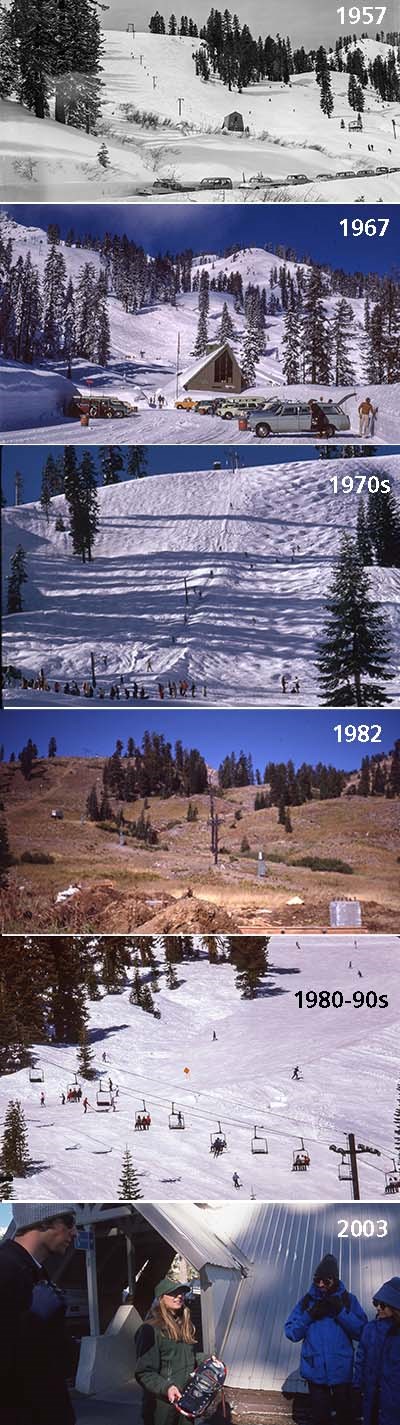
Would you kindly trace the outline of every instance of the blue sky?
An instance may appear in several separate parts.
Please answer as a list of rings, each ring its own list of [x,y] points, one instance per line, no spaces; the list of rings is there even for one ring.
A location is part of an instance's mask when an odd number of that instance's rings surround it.
[[[400,241],[400,209],[396,206],[368,205],[368,218],[390,217],[390,225],[384,238],[345,238],[339,222],[344,217],[358,215],[360,210],[345,204],[320,206],[316,222],[314,206],[303,205],[217,205],[132,205],[22,204],[2,206],[16,220],[23,224],[46,229],[49,222],[58,222],[63,237],[71,226],[80,234],[90,232],[99,237],[108,232],[128,235],[153,255],[165,251],[176,252],[191,245],[196,252],[222,252],[228,246],[239,243],[245,246],[263,246],[267,243],[291,245],[301,259],[311,256],[314,260],[351,271],[387,273],[397,266]]]
[[[0,1205],[0,1228],[7,1226],[12,1216],[12,1203],[5,1203]]]
[[[335,38],[342,33],[335,0],[319,0],[317,13],[315,0],[302,0],[301,5],[295,6],[292,0],[268,0],[268,6],[260,7],[260,0],[246,0],[245,4],[240,3],[234,7],[241,24],[247,23],[255,36],[279,33],[284,36],[289,33],[295,44],[313,46],[323,43],[327,45],[334,42]],[[126,29],[126,25],[134,19],[136,30],[147,30],[150,16],[157,7],[166,20],[173,11],[180,18],[182,9],[201,26],[211,10],[211,0],[194,0],[186,7],[160,3],[156,6],[151,0],[138,0],[133,9],[131,0],[108,0],[108,8],[101,19],[104,29]],[[388,10],[382,28],[390,28],[392,11]],[[368,32],[374,35],[377,27],[373,25]],[[366,27],[360,26],[354,32],[359,33]],[[216,7],[224,11],[226,5],[222,4]],[[346,24],[344,32],[348,33],[350,26]]]
[[[55,735],[59,755],[111,755],[118,737],[125,742],[131,734],[139,744],[145,730],[156,731],[173,743],[180,738],[186,746],[197,747],[210,764],[216,767],[228,752],[244,750],[252,753],[254,765],[263,768],[267,760],[287,761],[291,757],[297,767],[305,760],[315,765],[319,760],[349,770],[358,767],[365,752],[389,752],[399,734],[399,712],[339,713],[335,710],[216,710],[93,710],[28,711],[15,710],[2,713],[0,721],[0,737],[7,758],[12,750],[19,751],[30,736],[35,740],[40,754],[46,754],[50,736]],[[338,745],[333,726],[340,724],[381,723],[382,739],[381,745],[367,748],[365,744]]]
[[[8,505],[14,504],[14,492],[15,472],[19,471],[23,478],[21,503],[25,503],[40,497],[42,470],[49,453],[56,459],[61,453],[59,446],[34,447],[14,446],[3,449],[3,490]],[[147,461],[148,474],[152,475],[191,470],[211,470],[214,461],[219,460],[223,467],[231,464],[231,454],[235,447],[207,446],[171,446],[148,446]],[[305,446],[299,450],[292,446],[270,446],[268,450],[254,449],[250,445],[237,450],[242,468],[267,465],[296,460],[314,460],[319,453],[314,446]],[[89,448],[96,461],[97,450],[95,446]],[[391,447],[391,453],[400,453],[400,447]],[[386,448],[378,449],[376,454],[386,454]]]

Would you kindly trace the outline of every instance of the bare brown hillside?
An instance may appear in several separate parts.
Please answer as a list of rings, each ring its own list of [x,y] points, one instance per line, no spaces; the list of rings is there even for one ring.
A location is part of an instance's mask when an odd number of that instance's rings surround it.
[[[11,850],[18,863],[9,869],[9,888],[3,896],[3,927],[9,930],[50,930],[68,926],[72,929],[128,931],[140,925],[149,930],[204,929],[329,929],[329,901],[337,897],[358,897],[363,905],[363,927],[368,931],[398,929],[400,908],[399,857],[400,802],[379,798],[342,797],[333,801],[316,801],[291,809],[292,835],[278,825],[277,808],[254,812],[254,787],[231,790],[218,799],[220,862],[215,868],[210,847],[209,802],[207,795],[191,797],[199,812],[196,822],[187,822],[187,798],[150,798],[147,813],[158,834],[158,844],[151,847],[130,838],[121,847],[117,832],[109,833],[85,819],[86,797],[94,784],[101,791],[103,759],[60,758],[37,761],[31,780],[25,782],[17,765],[2,768],[2,782]],[[292,864],[305,856],[341,861],[349,870],[317,870]],[[52,856],[51,864],[21,864],[20,857],[27,852]],[[257,850],[263,849],[267,864],[267,877],[261,884],[256,877]],[[122,805],[126,821],[135,820],[144,806],[142,801]],[[57,904],[56,896],[71,885],[79,886],[78,894]],[[63,820],[52,819],[51,810],[62,810]],[[244,837],[250,849],[241,849]]]

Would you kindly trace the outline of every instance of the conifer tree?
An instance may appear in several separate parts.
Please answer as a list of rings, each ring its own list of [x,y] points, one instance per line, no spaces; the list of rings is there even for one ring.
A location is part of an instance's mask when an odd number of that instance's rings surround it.
[[[219,343],[222,344],[226,341],[234,339],[236,333],[233,321],[226,300],[223,305],[220,324],[218,330],[217,335]]]
[[[315,68],[316,80],[320,87],[320,106],[323,113],[330,117],[334,107],[334,103],[332,94],[330,72],[326,51],[322,45],[317,51]]]
[[[0,1153],[0,1163],[3,1173],[17,1177],[26,1178],[31,1164],[29,1154],[26,1122],[24,1112],[18,1100],[11,1100],[5,1113],[3,1134]]]
[[[331,327],[331,335],[332,343],[331,354],[333,379],[336,386],[349,384],[355,380],[355,371],[349,354],[354,325],[354,314],[353,309],[348,301],[342,297],[335,305]]]
[[[373,564],[373,544],[363,497],[361,495],[358,502],[357,519],[357,546],[363,565],[366,566]]]
[[[320,676],[321,692],[325,706],[355,706],[360,707],[377,706],[390,701],[380,680],[386,682],[394,676],[388,669],[390,654],[384,619],[371,599],[371,584],[363,564],[355,541],[346,534],[343,538],[338,562],[329,594],[327,609],[329,619],[324,628],[317,663]]]
[[[138,1200],[144,1196],[140,1190],[139,1180],[133,1162],[131,1153],[127,1145],[123,1155],[122,1164],[122,1170],[118,1188],[118,1197],[120,1201],[125,1201],[129,1202]]]
[[[99,459],[104,485],[111,485],[119,482],[120,473],[124,467],[124,460],[120,446],[99,446]]]
[[[58,356],[63,347],[63,335],[66,289],[66,264],[62,253],[55,243],[51,243],[45,266],[43,278],[43,352],[46,357]]]
[[[23,610],[22,593],[22,586],[26,582],[28,577],[25,564],[25,552],[22,546],[19,544],[10,562],[10,574],[8,578],[7,599],[7,614],[19,613]]]
[[[86,1025],[84,1023],[79,1036],[79,1047],[77,1063],[77,1068],[78,1072],[82,1078],[88,1081],[92,1081],[96,1079],[96,1070],[93,1066],[94,1052],[90,1046],[88,1040]]]
[[[284,353],[283,368],[283,374],[287,384],[297,384],[301,383],[302,376],[301,363],[301,342],[300,335],[299,314],[292,306],[286,314],[284,328],[284,333],[282,343]]]
[[[3,812],[0,815],[0,887],[3,888],[7,885],[7,871],[12,862],[12,858],[10,850],[7,826]]]
[[[0,1201],[8,1201],[15,1197],[13,1187],[13,1178],[11,1173],[0,1170]]]
[[[96,786],[94,785],[88,794],[86,802],[86,814],[90,821],[97,822],[100,818],[97,795]]]
[[[57,748],[56,739],[54,735],[50,737],[48,748],[48,758],[51,759],[56,756]]]
[[[145,477],[147,474],[147,447],[143,446],[129,446],[127,449],[127,461],[126,466],[127,474],[132,478],[136,479]]]
[[[329,384],[330,376],[330,335],[326,309],[323,299],[325,294],[324,278],[319,269],[315,268],[310,271],[305,288],[303,306],[301,330],[301,337],[303,345],[303,379],[313,384],[320,383]]]
[[[201,310],[199,313],[198,324],[195,344],[193,348],[193,356],[200,357],[206,354],[208,343],[208,337],[207,320],[205,312]]]
[[[372,543],[377,564],[381,567],[400,568],[400,507],[393,490],[384,491],[380,485],[379,490],[374,494],[369,494],[367,510],[367,525],[369,537]]]

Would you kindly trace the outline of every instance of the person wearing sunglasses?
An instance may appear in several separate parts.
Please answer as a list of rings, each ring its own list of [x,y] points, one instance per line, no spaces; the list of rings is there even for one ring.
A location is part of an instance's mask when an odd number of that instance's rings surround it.
[[[363,1330],[356,1355],[354,1379],[355,1395],[355,1420],[363,1421],[363,1425],[399,1425],[400,1417],[400,1277],[394,1277],[384,1283],[373,1299],[373,1304],[376,1309],[376,1320],[368,1323]]]
[[[63,1256],[73,1246],[75,1237],[75,1213],[70,1204],[15,1203],[13,1207],[14,1236],[0,1244],[0,1314],[2,1322],[0,1364],[0,1425],[56,1425],[74,1425],[75,1417],[66,1382],[69,1364],[69,1352],[65,1325],[66,1303],[63,1293],[51,1280],[46,1269],[46,1261],[53,1253]]]
[[[310,1398],[311,1419],[314,1425],[330,1425],[333,1408],[335,1411],[335,1425],[350,1425],[352,1414],[353,1341],[360,1339],[362,1329],[367,1323],[366,1314],[354,1294],[349,1293],[340,1277],[337,1259],[328,1252],[317,1266],[309,1290],[294,1308],[285,1324],[285,1334],[293,1342],[303,1341],[299,1374],[307,1381]]]
[[[197,1349],[196,1335],[187,1299],[191,1286],[175,1282],[170,1278],[164,1278],[158,1284],[155,1291],[155,1298],[142,1326],[135,1336],[136,1356],[135,1376],[144,1391],[143,1402],[143,1425],[174,1425],[178,1418],[174,1407],[196,1366],[205,1359],[205,1355]]]

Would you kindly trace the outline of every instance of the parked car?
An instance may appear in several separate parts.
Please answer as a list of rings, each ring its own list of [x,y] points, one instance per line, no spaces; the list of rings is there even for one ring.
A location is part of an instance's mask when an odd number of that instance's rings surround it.
[[[227,399],[220,400],[218,404],[218,415],[225,419],[231,419],[240,414],[255,410],[262,410],[265,405],[265,397],[260,393],[260,397],[254,396],[246,396],[245,394]]]
[[[316,175],[316,177],[315,181],[327,181],[334,175],[332,175],[328,173],[320,173]]]
[[[68,413],[72,415],[79,415],[86,414],[94,418],[122,418],[139,414],[138,405],[133,405],[114,396],[100,396],[90,393],[90,395],[78,395],[74,396]]]
[[[232,179],[228,177],[206,177],[200,181],[200,188],[217,189],[227,188],[232,190],[233,186]]]
[[[197,403],[196,410],[198,414],[205,415],[212,415],[219,414],[219,408],[220,402],[218,398],[200,398]]]
[[[390,171],[389,167],[381,165],[382,166],[378,166],[375,170],[375,174],[378,175],[384,174],[388,174]]]
[[[248,181],[249,185],[254,186],[261,186],[265,184],[269,185],[274,181],[268,176],[262,174],[258,174],[251,177]]]
[[[175,408],[179,410],[186,410],[188,411],[196,409],[197,405],[197,401],[193,400],[192,396],[185,396],[175,401]]]
[[[310,183],[310,178],[303,174],[293,174],[295,175],[290,175],[285,179],[286,183],[295,184],[299,184]]]
[[[153,189],[160,191],[182,191],[182,185],[175,179],[166,177],[155,180],[153,184]]]
[[[340,404],[329,401],[320,401],[310,398],[309,402],[303,401],[281,401],[277,399],[266,403],[261,411],[250,411],[247,416],[247,428],[253,430],[258,438],[267,438],[272,434],[299,433],[315,432],[327,436],[332,436],[338,431],[350,430],[350,419]]]

